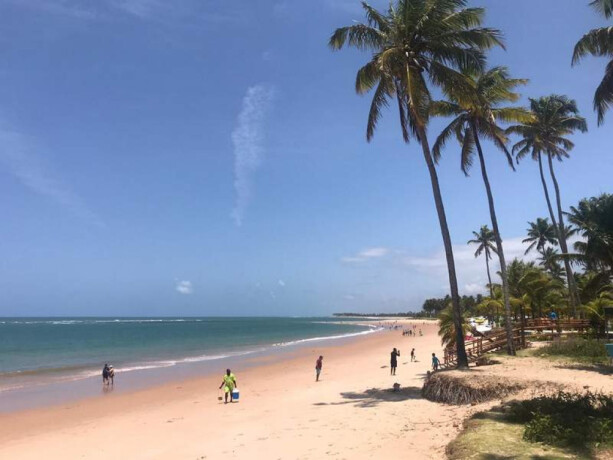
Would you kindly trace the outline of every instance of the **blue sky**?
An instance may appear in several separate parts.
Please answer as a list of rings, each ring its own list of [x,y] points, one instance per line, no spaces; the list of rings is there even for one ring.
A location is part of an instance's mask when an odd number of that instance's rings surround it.
[[[402,144],[395,111],[386,112],[372,143],[364,141],[369,98],[354,95],[354,73],[369,56],[354,50],[332,53],[326,43],[334,28],[362,19],[357,0],[200,0],[0,0],[0,315],[292,315],[327,314],[336,311],[417,311],[426,297],[444,295],[447,285],[441,238],[424,161],[417,144]],[[491,52],[491,65],[508,65],[513,76],[531,79],[522,92],[526,99],[556,92],[574,97],[590,126],[589,134],[576,136],[572,159],[556,166],[566,207],[583,197],[608,192],[613,165],[609,142],[613,113],[599,129],[590,103],[606,61],[588,58],[578,68],[569,67],[573,45],[586,30],[606,23],[581,0],[478,0],[470,4],[488,7],[487,25],[504,30],[508,50]],[[481,293],[486,279],[483,260],[475,260],[467,243],[472,231],[488,221],[487,203],[478,170],[468,179],[460,172],[458,147],[450,143],[438,168],[457,260],[461,293]],[[512,173],[500,153],[487,144],[487,159],[508,259],[521,254],[526,222],[547,214],[535,164],[528,160]],[[442,128],[442,120],[430,125],[431,138]],[[372,1],[383,8],[388,2]]]

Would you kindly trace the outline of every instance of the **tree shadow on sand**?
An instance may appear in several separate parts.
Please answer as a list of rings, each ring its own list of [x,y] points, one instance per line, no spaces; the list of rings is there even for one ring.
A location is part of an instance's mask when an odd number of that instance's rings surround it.
[[[613,366],[602,365],[598,364],[566,364],[562,365],[556,365],[555,368],[574,370],[580,370],[584,371],[595,372],[604,375],[613,375]]]
[[[344,401],[329,403],[314,403],[319,406],[330,405],[354,404],[358,407],[368,408],[376,406],[382,402],[399,402],[411,399],[421,399],[421,388],[417,387],[405,387],[395,391],[391,389],[382,389],[374,388],[366,390],[363,392],[344,392],[340,395],[344,398]]]

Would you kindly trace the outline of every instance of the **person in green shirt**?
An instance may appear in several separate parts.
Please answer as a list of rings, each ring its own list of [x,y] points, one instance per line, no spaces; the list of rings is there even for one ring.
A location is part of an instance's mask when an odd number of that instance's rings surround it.
[[[225,396],[224,403],[228,403],[228,393],[230,396],[230,404],[233,400],[232,392],[237,385],[236,379],[234,375],[229,368],[227,369],[219,389],[224,388]]]

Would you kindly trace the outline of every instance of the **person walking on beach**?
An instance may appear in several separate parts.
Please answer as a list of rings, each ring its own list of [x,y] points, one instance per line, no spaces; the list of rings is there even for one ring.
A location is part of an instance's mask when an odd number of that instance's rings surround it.
[[[392,353],[391,351],[390,371],[390,375],[395,375],[397,366],[397,357],[400,356],[400,351],[395,348],[394,347]]]
[[[316,362],[315,368],[316,374],[316,382],[319,381],[320,374],[322,370],[323,364],[323,356],[319,356],[319,357]]]
[[[414,347],[411,351],[410,357],[410,361],[413,362],[415,361],[415,350]]]
[[[219,388],[220,389],[224,388],[225,397],[224,400],[225,405],[228,401],[228,393],[230,396],[230,403],[234,402],[233,401],[233,397],[232,393],[237,384],[236,378],[229,368],[227,369],[221,384]]]
[[[109,367],[108,363],[105,363],[102,372],[103,384],[108,384],[109,378]]]
[[[435,371],[437,371],[440,364],[438,357],[436,357],[435,353],[432,353],[432,369]]]

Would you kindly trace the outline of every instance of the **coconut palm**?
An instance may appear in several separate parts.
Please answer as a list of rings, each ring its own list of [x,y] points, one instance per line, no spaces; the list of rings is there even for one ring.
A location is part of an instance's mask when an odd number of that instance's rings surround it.
[[[444,347],[454,343],[457,335],[456,324],[452,308],[449,306],[440,312],[438,316],[440,326],[438,334],[441,338],[441,343]],[[471,327],[467,320],[467,316],[465,312],[463,312],[462,317],[460,333],[464,336],[471,331]]]
[[[507,131],[522,135],[522,139],[514,145],[513,149],[518,161],[530,154],[534,160],[538,161],[541,179],[551,220],[556,230],[559,244],[563,255],[569,292],[570,303],[574,314],[576,313],[577,299],[576,289],[568,255],[568,250],[566,240],[566,228],[564,224],[559,186],[554,172],[553,163],[554,157],[560,161],[569,156],[568,151],[572,149],[575,145],[565,137],[577,130],[584,132],[588,129],[585,119],[579,116],[575,101],[561,95],[552,95],[535,99],[530,99],[530,107],[533,114],[533,119],[526,123],[510,127]],[[558,215],[558,220],[556,221],[542,167],[542,154],[547,155],[550,175],[554,185]]]
[[[451,241],[437,175],[426,134],[429,117],[431,98],[429,86],[447,86],[464,82],[458,70],[483,68],[485,60],[483,50],[502,44],[499,30],[480,27],[485,13],[483,8],[466,8],[467,0],[398,0],[389,6],[386,12],[381,12],[362,1],[367,22],[339,28],[334,32],[328,43],[332,49],[339,50],[346,44],[372,53],[371,59],[357,73],[355,88],[359,95],[374,90],[366,131],[367,141],[372,139],[382,111],[393,100],[398,106],[401,131],[405,143],[414,137],[420,145],[429,173],[446,256],[454,316],[456,322],[458,367],[467,367],[468,363],[461,331],[461,308]]]
[[[506,321],[508,353],[514,354],[512,337],[511,310],[507,282],[505,257],[497,219],[493,196],[487,172],[480,138],[491,140],[497,148],[505,154],[510,166],[514,169],[512,157],[506,146],[507,140],[504,130],[498,126],[498,122],[522,122],[530,119],[528,112],[522,108],[500,106],[505,103],[518,101],[520,95],[513,91],[517,86],[526,84],[528,80],[511,79],[506,67],[495,67],[485,72],[464,71],[465,84],[443,87],[448,100],[433,102],[431,111],[434,115],[453,116],[452,120],[436,139],[432,151],[436,162],[440,158],[441,150],[449,138],[454,135],[461,145],[461,169],[467,176],[475,155],[476,150],[486,191],[493,230],[501,271]]]
[[[490,297],[493,297],[493,290],[491,276],[490,274],[489,261],[492,258],[491,253],[497,253],[496,247],[494,245],[494,233],[489,229],[487,225],[483,225],[478,232],[473,231],[474,239],[468,241],[467,244],[474,244],[478,245],[474,255],[477,259],[483,252],[485,255],[486,267],[488,279],[488,287],[490,291]]]
[[[574,243],[574,249],[579,253],[572,256],[585,264],[588,270],[603,271],[613,275],[613,194],[604,194],[600,196],[581,200],[576,207],[572,206],[568,214],[570,222],[577,227],[584,240]]]
[[[557,234],[554,226],[550,224],[547,218],[537,218],[535,222],[528,222],[530,227],[527,230],[528,237],[521,241],[524,243],[530,243],[524,254],[528,254],[534,247],[538,252],[542,252],[547,244],[558,245]]]
[[[596,299],[601,292],[605,291],[612,291],[613,287],[611,284],[611,275],[607,272],[600,272],[588,271],[584,273],[576,275],[578,291],[581,300],[581,304],[585,305]]]
[[[599,28],[593,29],[586,34],[579,40],[575,46],[572,61],[573,66],[579,63],[588,54],[599,57],[604,57],[611,58],[606,67],[605,74],[594,95],[594,109],[598,115],[598,125],[603,123],[605,113],[613,103],[613,26]],[[594,7],[606,18],[611,18],[613,15],[613,0],[594,0],[589,4]]]
[[[539,260],[540,264],[549,274],[553,279],[561,282],[565,274],[564,269],[560,266],[559,261],[559,256],[558,252],[555,248],[551,247],[545,247],[540,251],[540,255]]]

